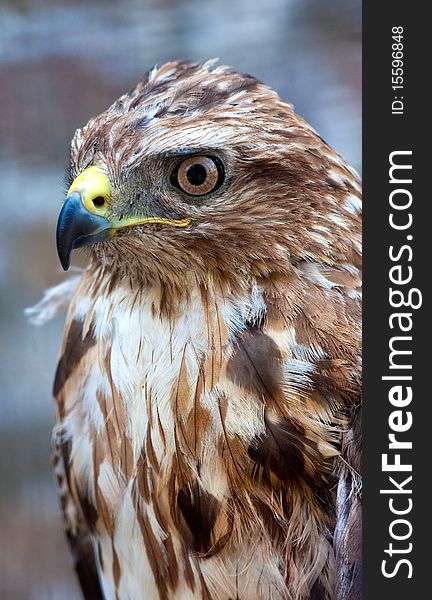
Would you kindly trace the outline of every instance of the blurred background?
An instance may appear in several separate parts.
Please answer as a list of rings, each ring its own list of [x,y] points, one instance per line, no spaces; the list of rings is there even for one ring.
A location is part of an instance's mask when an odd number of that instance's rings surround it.
[[[200,61],[217,56],[221,62],[258,77],[296,105],[297,112],[307,119],[330,144],[360,170],[361,150],[361,0],[121,0],[0,0],[0,324],[1,335],[0,394],[0,598],[4,600],[76,600],[80,597],[68,556],[49,466],[50,433],[55,413],[50,389],[63,327],[62,317],[38,328],[27,323],[22,311],[37,302],[46,288],[65,279],[56,256],[54,241],[55,222],[63,199],[62,179],[70,141],[75,129],[100,112],[135,84],[140,75],[154,64],[180,58]]]

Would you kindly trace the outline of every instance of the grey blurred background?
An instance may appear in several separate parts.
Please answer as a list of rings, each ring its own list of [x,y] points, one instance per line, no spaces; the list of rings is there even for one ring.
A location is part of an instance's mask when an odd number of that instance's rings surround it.
[[[134,85],[140,75],[156,63],[182,58],[200,61],[212,57],[263,80],[296,106],[297,112],[310,121],[320,134],[360,171],[361,165],[361,0],[123,0],[0,0],[0,325],[1,335],[0,394],[0,599],[74,600],[80,597],[69,562],[49,466],[50,433],[54,416],[51,386],[64,319],[57,319],[38,329],[26,323],[22,310],[38,301],[44,289],[65,279],[55,253],[54,228],[63,197],[62,177],[70,139],[76,129]]]

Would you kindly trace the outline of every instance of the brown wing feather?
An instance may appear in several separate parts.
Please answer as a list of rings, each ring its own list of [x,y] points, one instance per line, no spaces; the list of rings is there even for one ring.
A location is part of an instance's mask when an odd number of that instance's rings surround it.
[[[73,377],[77,366],[88,351],[96,343],[91,330],[83,337],[83,323],[73,320],[67,323],[65,337],[63,343],[61,357],[58,364],[54,384],[54,394],[56,398],[58,411],[58,423],[53,432],[52,445],[52,466],[62,510],[66,534],[72,557],[83,595],[86,600],[103,600],[103,596],[98,575],[97,561],[89,528],[91,505],[78,495],[75,483],[72,479],[70,464],[71,442],[66,440],[62,429],[61,422],[64,416],[65,404],[65,387],[69,379]]]
[[[334,508],[335,514],[333,541],[336,563],[337,600],[361,600],[361,456],[360,323],[360,304],[347,297],[314,287],[309,287],[306,294],[307,300],[293,321],[297,342],[309,350],[309,359],[315,370],[309,375],[312,386],[308,391],[312,400],[311,409],[325,421],[334,422],[335,428],[339,433],[337,437],[340,454],[335,459],[335,475],[338,481]],[[268,290],[267,298],[270,323],[275,330],[285,320],[285,315],[290,313],[284,306],[284,292]],[[318,600],[327,597],[318,579],[311,591],[310,600]],[[313,347],[324,348],[325,356],[320,358],[313,358]],[[295,294],[295,282],[291,280],[290,293]],[[326,272],[332,280],[341,274]],[[281,461],[287,476],[292,476]],[[301,353],[297,356],[293,348],[295,358],[303,359]],[[275,445],[273,450],[280,452],[279,446]],[[289,293],[285,293],[285,298],[289,298]]]
[[[85,522],[81,508],[75,500],[71,490],[69,467],[70,444],[62,440],[61,428],[56,428],[53,433],[52,444],[52,467],[62,510],[66,534],[74,565],[85,600],[104,600],[98,576],[97,563],[89,529]]]
[[[87,531],[80,530],[78,534],[74,536],[67,532],[66,533],[71,551],[75,569],[78,577],[82,592],[85,600],[104,600],[97,572],[95,556],[91,540]]]
[[[350,427],[344,435],[342,443],[342,456],[346,463],[342,467],[338,486],[336,506],[336,514],[337,522],[334,535],[334,543],[336,555],[338,600],[361,600],[362,596],[361,562],[362,558],[361,505],[359,475],[361,467],[361,410],[358,406],[354,411]]]

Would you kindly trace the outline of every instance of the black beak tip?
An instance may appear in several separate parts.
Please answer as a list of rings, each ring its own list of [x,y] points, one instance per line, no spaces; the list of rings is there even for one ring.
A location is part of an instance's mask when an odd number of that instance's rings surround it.
[[[57,250],[60,262],[62,267],[64,271],[68,271],[69,267],[70,267],[71,249],[67,249],[57,243]]]
[[[73,243],[73,239],[68,233],[67,227],[69,219],[67,217],[70,215],[65,215],[66,210],[62,210],[58,220],[56,232],[56,244],[58,256],[62,267],[65,272],[69,269]]]
[[[104,217],[92,214],[84,208],[79,194],[75,191],[66,200],[61,210],[58,220],[56,232],[56,242],[59,259],[63,269],[66,271],[69,269],[72,251],[75,248],[99,242],[110,236],[111,223]]]

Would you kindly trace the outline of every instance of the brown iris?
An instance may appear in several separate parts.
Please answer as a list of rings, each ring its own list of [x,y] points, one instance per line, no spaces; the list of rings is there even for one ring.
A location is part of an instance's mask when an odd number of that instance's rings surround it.
[[[184,192],[189,195],[198,196],[206,195],[215,190],[222,184],[224,175],[222,166],[220,162],[216,157],[206,156],[193,156],[182,161],[175,170],[171,178],[172,183],[178,187]]]

